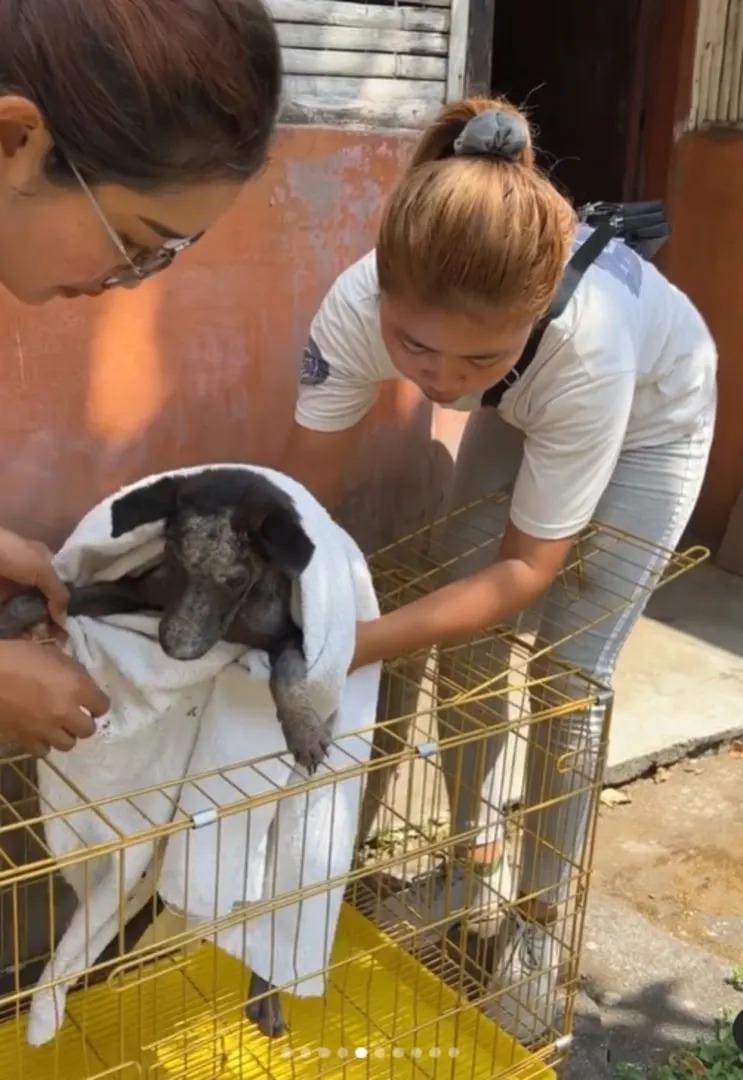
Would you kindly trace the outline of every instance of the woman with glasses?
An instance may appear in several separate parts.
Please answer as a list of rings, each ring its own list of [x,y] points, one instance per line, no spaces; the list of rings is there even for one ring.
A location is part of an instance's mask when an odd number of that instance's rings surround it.
[[[94,296],[117,286],[131,287],[168,266],[177,254],[196,241],[235,201],[243,185],[263,165],[275,120],[280,88],[280,59],[274,28],[260,0],[0,0],[0,283],[24,303],[40,304],[58,297]],[[105,713],[109,702],[81,668],[59,651],[28,641],[0,642],[0,743],[14,742],[39,755],[53,747],[66,751],[94,731],[94,718]],[[0,578],[6,586],[37,587],[46,595],[52,620],[63,623],[67,596],[52,567],[50,552],[42,546],[0,529]]]

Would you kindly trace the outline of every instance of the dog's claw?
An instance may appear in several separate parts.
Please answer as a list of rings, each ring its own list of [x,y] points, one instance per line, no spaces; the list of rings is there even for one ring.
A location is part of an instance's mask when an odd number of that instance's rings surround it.
[[[319,720],[313,713],[305,712],[282,718],[282,726],[288,748],[297,763],[302,766],[312,775],[316,772],[318,766],[325,760],[332,742],[332,737],[326,723]]]
[[[310,775],[314,775],[318,767],[326,759],[331,743],[330,735],[323,729],[306,732],[304,738],[292,740],[289,748],[297,763],[306,768]]]

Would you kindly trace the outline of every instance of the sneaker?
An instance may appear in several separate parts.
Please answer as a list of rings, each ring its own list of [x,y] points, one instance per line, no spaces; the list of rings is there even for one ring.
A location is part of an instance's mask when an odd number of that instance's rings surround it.
[[[557,998],[561,952],[560,943],[547,926],[524,919],[520,913],[511,913],[501,949],[496,959],[491,981],[489,999],[483,1010],[505,1031],[526,1046],[539,1041],[554,1027]]]
[[[469,860],[455,860],[443,862],[436,869],[419,875],[393,897],[387,898],[383,905],[383,915],[397,921],[405,921],[424,933],[429,932],[431,937],[440,937],[456,923],[467,933],[474,933],[481,937],[494,937],[502,924],[505,910],[512,899],[512,877],[508,860],[503,857],[494,864],[479,864]]]

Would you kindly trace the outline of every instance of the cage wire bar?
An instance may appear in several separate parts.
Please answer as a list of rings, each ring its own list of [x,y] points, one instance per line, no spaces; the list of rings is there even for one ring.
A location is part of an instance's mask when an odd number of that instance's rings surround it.
[[[165,844],[179,834],[190,844],[195,822],[179,805],[189,787],[202,793],[215,774],[229,786],[231,797],[212,806],[216,845],[229,818],[268,804],[277,807],[289,791],[266,782],[264,796],[248,796],[241,782],[245,768],[266,779],[266,758],[242,762],[213,773],[175,777],[165,785],[90,799],[51,762],[65,793],[57,806],[44,805],[34,762],[6,754],[0,766],[0,1076],[21,1080],[155,1080],[388,1078],[548,1080],[569,1043],[586,896],[612,705],[611,693],[561,657],[567,639],[550,640],[550,618],[540,616],[493,628],[472,640],[385,665],[377,726],[361,733],[376,748],[369,761],[359,759],[352,735],[338,740],[346,761],[341,769],[323,770],[291,790],[292,797],[363,775],[367,787],[356,860],[349,875],[287,892],[195,924],[151,896],[128,923],[121,894],[117,932],[100,956],[90,955],[78,987],[68,995],[65,1022],[54,1041],[38,1049],[26,1045],[26,1018],[32,993],[77,903],[64,877],[92,882],[106,859],[123,869],[129,852],[144,842],[153,844],[155,866]],[[249,984],[248,967],[216,946],[221,931],[323,894],[339,884],[346,890],[322,999],[295,996],[293,983],[281,987],[289,1034],[270,1041],[243,1015]],[[495,555],[505,496],[496,495],[460,510],[379,552],[371,561],[381,603],[385,611],[422,594]],[[574,632],[582,633],[636,601],[638,594],[689,570],[707,556],[701,547],[678,553],[663,551],[605,525],[593,524],[581,537],[556,590],[566,610],[589,585],[593,562],[614,568],[617,586]],[[544,897],[550,897],[551,970],[538,972],[539,993],[516,993],[493,980],[500,948],[514,919],[534,920]],[[61,821],[74,834],[83,815],[94,815],[108,839],[95,845],[73,844],[64,856],[55,856],[47,836]],[[505,845],[506,858],[485,874],[464,857],[484,819]],[[461,797],[481,818],[463,828],[451,815],[443,763],[448,757]],[[512,884],[535,852],[549,872],[532,894],[516,899]],[[137,807],[142,828],[125,836],[115,825],[117,805]],[[445,866],[452,885],[438,909],[424,895]],[[146,806],[155,795],[171,808],[165,825],[148,819]],[[584,734],[566,750],[558,733],[565,716]],[[583,720],[599,709],[601,735],[591,740]],[[568,840],[579,818],[585,822],[578,845]],[[524,759],[536,755],[531,781],[524,780]],[[328,924],[319,919],[317,934],[329,934]],[[658,570],[647,576],[648,553]]]

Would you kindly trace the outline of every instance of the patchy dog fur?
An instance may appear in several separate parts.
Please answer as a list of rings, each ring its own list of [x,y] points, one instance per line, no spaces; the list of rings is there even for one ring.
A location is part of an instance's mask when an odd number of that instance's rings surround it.
[[[69,614],[98,616],[150,610],[160,612],[159,641],[166,655],[184,661],[202,658],[220,639],[268,651],[271,668],[270,686],[287,746],[298,762],[313,773],[326,754],[331,740],[327,724],[316,717],[308,701],[302,632],[290,615],[291,586],[311,560],[315,548],[304,531],[291,498],[267,479],[243,469],[213,468],[185,477],[164,477],[115,501],[112,508],[112,536],[118,537],[148,523],[165,520],[165,547],[161,564],[140,576],[72,589]],[[0,611],[0,638],[15,637],[46,617],[45,602],[38,593],[20,594]]]

